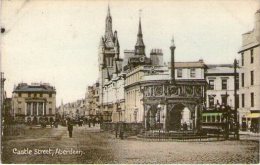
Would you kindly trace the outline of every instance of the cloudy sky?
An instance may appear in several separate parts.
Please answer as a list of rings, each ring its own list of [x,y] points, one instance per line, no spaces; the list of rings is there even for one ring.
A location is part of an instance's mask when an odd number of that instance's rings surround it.
[[[113,30],[117,30],[121,49],[121,58],[125,49],[133,49],[136,41],[138,23],[139,11],[141,9],[142,24],[145,47],[147,56],[152,48],[159,48],[163,50],[165,61],[170,61],[170,52],[169,48],[172,36],[174,35],[176,46],[176,61],[192,61],[202,59],[207,63],[232,63],[234,58],[238,57],[237,52],[241,44],[241,34],[253,29],[254,25],[254,13],[260,8],[258,0],[224,0],[220,1],[204,0],[140,1],[113,1],[59,0],[2,0],[1,7],[1,26],[6,29],[5,33],[1,35],[1,53],[2,57],[1,64],[2,69],[5,73],[6,81],[5,85],[8,97],[10,97],[14,86],[21,82],[48,82],[55,86],[57,91],[57,105],[59,105],[62,98],[64,103],[85,97],[86,87],[93,84],[98,79],[98,46],[100,38],[105,33],[105,21],[108,3],[110,4],[111,11],[113,22]]]

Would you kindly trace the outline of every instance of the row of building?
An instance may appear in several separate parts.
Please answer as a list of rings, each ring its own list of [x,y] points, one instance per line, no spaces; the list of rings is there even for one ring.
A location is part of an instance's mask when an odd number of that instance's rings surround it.
[[[122,121],[130,123],[134,122],[143,124],[147,127],[151,127],[159,121],[163,121],[161,126],[169,130],[178,130],[181,124],[185,122],[191,124],[190,128],[195,129],[201,120],[200,113],[203,108],[210,109],[218,105],[230,105],[233,109],[238,108],[240,123],[245,122],[249,124],[251,120],[260,118],[260,103],[256,100],[259,100],[260,93],[259,52],[259,23],[260,11],[255,12],[255,26],[253,31],[243,34],[242,48],[238,51],[241,55],[236,74],[234,64],[219,64],[215,65],[205,64],[203,60],[188,62],[175,62],[175,51],[176,47],[173,39],[168,51],[171,55],[171,62],[167,65],[163,60],[163,53],[161,49],[151,49],[149,58],[146,54],[141,23],[141,17],[139,20],[137,40],[133,50],[124,50],[124,59],[120,58],[120,46],[117,31],[112,32],[112,19],[109,7],[106,19],[105,35],[101,37],[99,48],[99,77],[97,82],[87,88],[86,95],[86,107],[87,113],[98,118],[102,117],[102,121],[117,122]],[[238,88],[237,98],[235,100],[235,84]],[[235,77],[240,78],[235,81]]]
[[[41,83],[29,85],[25,83],[21,83],[14,88],[11,103],[12,109],[10,113],[13,118],[24,121],[38,123],[41,119],[45,119],[49,121],[54,120],[57,115],[76,118],[78,116],[84,116],[88,118],[110,122],[142,123],[148,129],[158,126],[165,128],[167,130],[179,130],[183,123],[188,123],[190,129],[197,129],[201,120],[201,112],[204,108],[209,110],[220,105],[229,105],[233,110],[238,108],[240,124],[244,123],[249,126],[253,122],[258,122],[260,117],[260,105],[259,101],[260,91],[259,51],[260,13],[259,9],[255,14],[255,26],[253,30],[242,35],[242,44],[241,48],[238,52],[240,56],[238,67],[235,67],[236,64],[205,64],[203,60],[188,62],[175,62],[175,51],[176,47],[173,39],[168,51],[171,55],[171,59],[170,63],[165,63],[163,59],[165,53],[160,49],[151,49],[149,58],[146,53],[142,30],[141,18],[139,19],[137,40],[133,50],[124,50],[124,58],[120,58],[120,46],[118,38],[118,32],[112,30],[112,16],[108,7],[105,30],[105,35],[101,37],[99,47],[98,61],[99,76],[97,81],[92,85],[87,87],[85,98],[72,103],[63,104],[56,109],[56,91],[54,87],[48,84]]]

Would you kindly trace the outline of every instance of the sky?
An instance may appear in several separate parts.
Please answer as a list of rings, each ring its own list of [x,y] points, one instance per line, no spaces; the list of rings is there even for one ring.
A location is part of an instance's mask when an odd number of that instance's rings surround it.
[[[218,1],[210,0],[199,0],[145,1],[112,1],[70,0],[2,0],[0,12],[1,16],[0,22],[1,26],[5,28],[5,33],[1,34],[0,46],[1,56],[1,68],[5,75],[5,88],[8,97],[11,97],[14,86],[21,82],[29,83],[34,82],[46,82],[56,87],[57,94],[56,101],[58,106],[61,102],[65,103],[77,100],[85,97],[86,90],[87,86],[95,83],[98,78],[98,47],[101,36],[105,34],[105,21],[108,4],[110,5],[113,26],[113,30],[117,30],[120,46],[120,57],[123,58],[123,50],[133,50],[137,37],[138,23],[139,15],[141,15],[142,23],[143,37],[146,48],[146,55],[149,56],[151,48],[158,48],[163,50],[165,62],[170,61],[170,47],[172,36],[174,36],[176,48],[175,52],[176,61],[196,61],[202,58],[206,64],[222,64],[233,63],[234,58],[239,58],[237,53],[241,45],[242,34],[252,30],[254,26],[254,13],[260,8],[260,4],[258,0],[222,0]]]

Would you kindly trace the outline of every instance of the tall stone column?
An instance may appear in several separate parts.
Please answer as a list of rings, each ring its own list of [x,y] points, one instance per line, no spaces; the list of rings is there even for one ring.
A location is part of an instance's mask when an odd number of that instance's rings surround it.
[[[43,117],[45,114],[45,103],[43,101]]]

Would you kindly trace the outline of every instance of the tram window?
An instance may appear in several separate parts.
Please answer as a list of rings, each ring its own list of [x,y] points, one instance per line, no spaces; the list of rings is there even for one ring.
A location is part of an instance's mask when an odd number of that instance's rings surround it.
[[[211,122],[210,117],[211,116],[207,116],[207,122]]]
[[[206,116],[203,116],[203,122],[206,122]]]
[[[217,118],[217,122],[220,122],[220,116],[218,114]]]
[[[215,122],[215,116],[212,116],[212,122]]]

